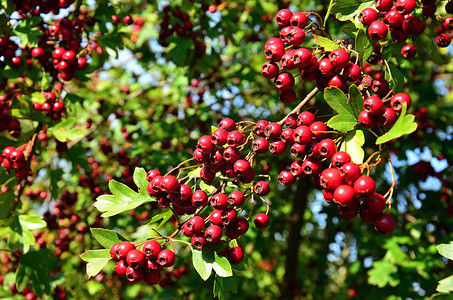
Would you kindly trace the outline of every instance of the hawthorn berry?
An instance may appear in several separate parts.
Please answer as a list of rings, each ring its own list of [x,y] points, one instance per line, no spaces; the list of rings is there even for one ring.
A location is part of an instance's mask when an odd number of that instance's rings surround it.
[[[354,188],[356,193],[362,197],[368,197],[374,194],[375,190],[375,182],[370,176],[364,175],[357,178],[354,182],[353,186]]]
[[[164,249],[158,254],[157,261],[162,267],[170,267],[174,265],[175,261],[175,253],[172,251],[168,249]]]
[[[335,202],[341,206],[347,206],[351,205],[355,200],[356,202],[356,196],[354,188],[349,185],[340,185],[335,189],[333,194],[334,202]]]
[[[236,246],[237,247],[232,247],[232,248],[228,250],[227,256],[228,260],[231,264],[236,265],[243,261],[244,255],[243,251],[240,247]]]
[[[151,241],[146,242],[143,247],[143,250],[147,259],[153,259],[157,258],[158,255],[161,250],[161,247],[159,243],[155,240],[151,240]]]
[[[320,182],[321,186],[325,188],[325,189],[334,190],[343,183],[343,178],[342,178],[340,170],[339,170],[335,168],[329,168],[322,171],[320,177]]]
[[[204,235],[206,239],[206,241],[213,243],[214,243],[220,240],[222,236],[222,230],[220,226],[216,225],[212,224],[214,225],[210,225],[205,231]]]
[[[269,217],[267,214],[263,213],[259,213],[259,214],[255,216],[254,221],[255,227],[259,229],[264,229],[268,227],[269,225]]]
[[[260,196],[265,196],[269,194],[270,190],[270,186],[268,182],[264,181],[259,181],[255,184],[254,191],[255,193]]]
[[[394,231],[395,225],[395,221],[393,217],[389,214],[384,213],[377,218],[374,223],[375,227],[376,230],[381,234],[385,235],[390,233]]]
[[[368,28],[368,34],[371,39],[376,40],[382,40],[387,36],[388,30],[386,25],[384,22],[377,20],[371,23]]]
[[[129,266],[134,269],[138,269],[142,267],[144,265],[145,261],[145,255],[142,251],[134,249],[134,250],[129,251],[126,257],[126,261]]]

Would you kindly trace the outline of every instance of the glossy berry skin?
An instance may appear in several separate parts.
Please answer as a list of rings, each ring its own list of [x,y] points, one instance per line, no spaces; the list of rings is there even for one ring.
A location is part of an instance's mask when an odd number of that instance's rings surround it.
[[[298,115],[297,113],[292,113],[294,114],[290,114],[285,121],[285,125],[287,128],[294,129],[297,127],[297,123]]]
[[[161,187],[162,191],[167,192],[167,193],[175,191],[178,189],[179,183],[176,177],[172,175],[165,175],[161,180]]]
[[[391,8],[393,4],[393,0],[375,0],[374,3],[375,7],[380,11],[382,12],[389,11]]]
[[[303,29],[296,27],[291,26],[287,26],[281,30],[280,36],[283,41],[288,43],[294,46],[298,46],[304,42],[305,38],[305,33]],[[283,35],[282,37],[282,33],[283,31]]]
[[[296,67],[303,68],[307,67],[310,64],[312,56],[310,51],[308,49],[304,48],[298,48],[293,52],[293,56],[292,59]]]
[[[281,66],[285,69],[288,70],[292,70],[296,68],[296,66],[292,60],[293,54],[296,51],[293,49],[289,49],[289,50],[285,52],[280,61]]]
[[[360,168],[356,163],[352,162],[347,162],[341,166],[340,171],[344,181],[349,184],[352,184],[356,179],[360,177],[361,173],[361,169]]]
[[[296,99],[296,95],[297,96],[295,91],[291,89],[292,90],[284,91],[279,91],[278,98],[279,96],[279,101],[285,104],[290,104]]]
[[[403,46],[401,50],[401,54],[403,58],[408,59],[408,60],[413,58],[416,54],[416,47],[414,45],[410,44]]]
[[[365,99],[365,100],[363,104],[363,110],[367,112],[369,114],[373,116],[378,116],[382,114],[384,110],[384,104],[382,100],[377,96],[372,96]]]
[[[130,251],[135,250],[135,245],[128,241],[126,241],[119,243],[119,244],[116,248],[116,256],[118,260],[125,259]]]
[[[246,173],[242,174],[238,176],[239,181],[243,183],[249,183],[253,181],[255,177],[255,172],[253,168],[249,168]]]
[[[146,177],[149,182],[155,177],[159,175],[161,175],[160,171],[153,169],[149,171],[148,170]]]
[[[297,126],[306,125],[304,126],[309,126],[316,121],[316,118],[314,114],[309,111],[305,111],[301,113],[300,113],[297,118]]]
[[[278,65],[274,62],[265,62],[262,66],[261,68],[261,72],[264,77],[268,79],[270,79],[274,78],[278,75],[279,71],[279,69]]]
[[[286,146],[284,142],[282,141],[275,141],[269,144],[269,152],[275,155],[282,155],[284,154],[286,150]]]
[[[391,126],[395,123],[396,123],[398,117],[397,116],[395,111],[391,108],[385,108],[384,111],[381,116],[378,117],[378,121],[380,125],[385,126]]]
[[[302,167],[305,175],[314,177],[321,173],[322,169],[322,165],[320,161],[316,159],[310,158],[308,158],[303,161]]]
[[[393,217],[389,214],[384,213],[376,219],[374,225],[375,225],[375,229],[381,234],[385,235],[390,233],[394,231],[395,225],[395,221]]]
[[[159,272],[147,272],[144,277],[144,281],[149,285],[154,285],[160,282],[161,278],[161,276]]]
[[[218,125],[218,128],[222,128],[229,132],[234,130],[235,128],[235,123],[232,119],[228,118],[225,118],[221,120]]]
[[[229,209],[226,209],[222,210],[221,217],[221,219],[223,223],[223,225],[227,226],[236,221],[237,217],[237,213],[235,209],[227,208]]]
[[[313,138],[318,141],[324,139],[327,134],[327,133],[324,132],[327,131],[327,127],[323,122],[319,121],[314,121],[310,126],[310,128],[313,134]]]
[[[191,237],[191,243],[193,246],[195,248],[199,250],[203,249],[208,243],[203,233],[197,233]]]
[[[236,265],[243,261],[244,255],[243,250],[239,247],[236,246],[228,250],[227,255],[228,260],[231,264]]]
[[[361,69],[359,65],[350,63],[344,70],[343,75],[344,76],[346,80],[353,82],[359,80],[361,76]]]
[[[329,80],[328,85],[330,87],[337,87],[343,91],[346,91],[347,86],[347,82],[345,78],[340,74],[336,74]]]
[[[306,155],[305,150],[305,145],[302,145],[298,143],[294,143],[291,147],[290,152],[291,156],[295,157],[296,158],[300,158],[305,156]]]
[[[240,160],[235,161],[233,167],[234,172],[239,175],[242,174],[246,173],[249,168],[251,167],[249,162],[243,159],[238,159]]]
[[[162,267],[170,267],[174,265],[175,261],[175,253],[172,251],[168,249],[164,249],[158,254],[157,261]]]
[[[312,158],[316,158],[319,156],[319,152],[318,147],[319,149],[319,145],[316,141],[312,141],[306,145],[305,146],[305,152],[307,156],[307,157]]]
[[[294,27],[297,27],[303,29],[308,25],[308,19],[306,15],[304,13],[300,12],[295,12],[297,13],[292,14],[290,21],[290,25]]]
[[[358,119],[359,125],[363,127],[364,128],[373,128],[377,123],[377,118],[371,115],[364,110],[359,115]]]
[[[294,130],[291,128],[285,128],[282,132],[281,136],[280,137],[281,141],[285,143],[287,145],[292,145],[294,142],[293,136],[294,134]]]
[[[126,260],[122,259],[124,260],[120,260],[116,263],[115,270],[118,275],[125,275],[128,266]]]
[[[340,185],[335,189],[333,194],[334,200],[337,204],[344,207],[348,206],[352,204],[356,201],[356,196],[354,188],[349,185]]]
[[[292,176],[298,177],[302,177],[304,174],[304,170],[302,164],[303,166],[303,161],[298,160],[293,162],[292,163],[290,167],[290,172],[294,175]]]
[[[118,260],[116,250],[117,252],[117,247],[118,247],[120,243],[117,243],[115,244],[111,247],[110,252],[111,257],[115,260]]]
[[[372,88],[371,86],[372,91],[378,95],[379,97],[383,98],[389,93],[390,87],[389,83],[387,80],[383,79],[375,79],[374,81],[373,79]]]
[[[202,231],[204,229],[205,225],[204,220],[202,217],[198,216],[192,216],[185,224],[185,228],[189,231],[193,233],[198,233]]]
[[[228,204],[232,206],[241,206],[244,202],[244,194],[240,191],[236,190],[231,192],[228,197]]]
[[[213,208],[222,210],[223,209],[227,208],[228,204],[228,197],[224,194],[220,193],[213,195],[210,201],[210,204]]]
[[[282,9],[278,11],[276,15],[276,21],[279,26],[284,27],[282,26],[287,26],[290,24],[291,18],[293,14],[292,14],[291,10],[287,9]]]
[[[331,158],[331,162],[332,166],[336,168],[340,168],[346,163],[350,162],[351,161],[351,157],[348,152],[342,151],[338,151],[333,154]]]
[[[378,13],[375,9],[371,8],[365,8],[360,12],[358,16],[358,20],[365,26],[369,26],[370,24],[378,19]]]
[[[329,55],[329,58],[333,67],[338,70],[345,68],[349,63],[350,59],[348,52],[346,50],[339,48],[341,49],[336,49],[332,51]]]
[[[210,219],[209,219],[212,225],[213,224],[221,227],[223,226],[223,222],[221,218],[221,216],[222,210],[217,210],[216,208],[210,215]]]
[[[258,154],[263,154],[267,152],[268,150],[269,144],[268,140],[262,137],[259,138],[253,141],[252,146],[251,146],[253,151]]]
[[[267,125],[264,132],[265,136],[269,138],[270,139],[276,139],[280,136],[282,132],[282,128],[281,127],[278,123],[274,122],[272,122]]]
[[[261,120],[257,122],[254,128],[254,133],[260,136],[265,136],[265,131],[266,127],[269,125],[269,122],[265,120]]]
[[[226,148],[225,149],[223,153],[223,157],[226,162],[230,162],[232,163],[239,159],[240,155],[239,151],[236,147],[232,147],[230,146]]]
[[[411,99],[409,95],[405,93],[398,93],[393,96],[392,97],[390,101],[390,105],[393,109],[395,112],[399,113],[402,111],[403,103],[406,103],[407,107],[407,110],[409,110],[411,106]]]
[[[297,144],[305,145],[311,142],[313,134],[311,128],[305,125],[300,125],[302,126],[299,126],[294,130],[293,137],[294,142],[299,143]]]
[[[191,201],[194,206],[197,207],[203,207],[208,204],[208,199],[207,195],[204,191],[200,190],[196,190],[192,195]]]
[[[125,274],[128,281],[133,282],[137,282],[141,281],[144,277],[145,274],[143,270],[141,269],[135,269],[130,266],[128,266]]]
[[[360,206],[360,201],[354,201],[351,205],[344,207],[340,205],[338,207],[339,216],[344,219],[349,220],[350,220],[354,218],[358,215]]]
[[[215,177],[215,174],[210,167],[205,166],[201,169],[200,173],[200,177],[204,182],[208,182],[212,181]]]
[[[404,20],[404,16],[399,12],[395,9],[393,9],[386,13],[386,14],[384,17],[383,22],[391,28],[399,28]]]
[[[328,189],[333,191],[339,186],[343,183],[343,178],[342,178],[340,170],[339,170],[335,168],[328,168],[321,172],[320,179],[320,183],[323,188]]]
[[[331,62],[329,58],[324,58],[319,61],[318,68],[323,77],[323,78],[327,78],[331,76],[333,74],[334,70],[334,69]]]
[[[405,15],[412,13],[415,9],[416,8],[416,4],[415,0],[397,0],[395,4],[396,9],[400,14]]]
[[[324,158],[330,158],[334,155],[333,154],[337,152],[337,149],[335,143],[332,139],[325,139],[321,141],[320,141],[318,145],[319,146],[317,150],[318,150],[319,155]]]
[[[127,254],[126,261],[129,266],[134,269],[138,269],[142,267],[144,265],[145,259],[145,255],[142,251],[133,249],[135,250],[132,250]]]
[[[378,20],[373,22],[372,22],[368,28],[368,34],[371,39],[379,41],[379,40],[383,40],[387,35],[388,31],[386,24],[383,22]]]
[[[246,138],[244,134],[236,130],[232,130],[234,131],[229,132],[227,136],[227,144],[230,146],[234,147],[238,147],[243,144],[246,140]]]
[[[296,179],[291,172],[287,171],[281,171],[278,178],[279,183],[284,186],[289,186],[295,183]]]
[[[248,220],[243,217],[239,217],[230,224],[227,228],[225,233],[229,238],[234,239],[235,239],[244,234],[248,231],[249,227],[249,223]]]
[[[256,228],[260,229],[264,229],[268,227],[269,225],[269,217],[267,214],[263,213],[259,213],[254,219],[254,223]]]
[[[255,193],[260,196],[265,196],[269,194],[270,190],[270,186],[268,182],[264,181],[259,181],[255,184],[254,191]]]
[[[67,50],[69,51],[65,51],[62,56],[62,59],[66,61],[70,64],[74,64],[76,62],[77,58],[75,52],[71,50]]]
[[[355,180],[353,186],[356,193],[362,197],[368,197],[374,194],[375,190],[375,182],[370,176],[364,175],[362,176],[361,176]]]
[[[292,89],[294,85],[295,81],[295,80],[292,74],[287,72],[282,72],[275,78],[274,85],[279,91],[287,91]]]
[[[225,129],[221,128],[218,128],[218,129],[214,131],[211,138],[212,144],[216,145],[217,146],[222,146],[226,144],[227,143],[227,139],[228,133]],[[209,152],[210,153],[213,151]]]
[[[380,214],[385,209],[386,205],[386,200],[381,194],[375,193],[373,195],[365,199],[364,198],[363,204],[364,208],[371,214]]]
[[[220,226],[214,225],[210,225],[205,231],[204,235],[206,239],[206,241],[213,243],[214,243],[220,240],[222,236],[222,229]]]
[[[448,47],[450,45],[451,41],[451,37],[446,33],[442,33],[436,37],[436,44],[440,47]]]
[[[146,242],[143,247],[143,250],[147,259],[153,259],[157,258],[158,255],[161,250],[162,250],[160,244],[156,240],[153,240]]]
[[[280,61],[281,57],[283,56],[285,52],[284,45],[283,41],[279,38],[270,38],[265,44],[264,51],[266,59],[275,62]]]
[[[452,30],[453,28],[453,18],[452,16],[448,16],[443,20],[442,25],[445,30]]]
[[[404,31],[405,32],[409,35],[418,35],[424,32],[426,26],[424,22],[414,15],[410,14],[404,20],[402,24],[402,27]]]

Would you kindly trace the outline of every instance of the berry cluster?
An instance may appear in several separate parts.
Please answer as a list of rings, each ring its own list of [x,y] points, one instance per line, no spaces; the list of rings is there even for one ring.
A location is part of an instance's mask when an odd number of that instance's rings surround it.
[[[318,86],[321,90],[329,86],[334,86],[346,91],[348,81],[353,82],[359,80],[361,76],[361,68],[356,64],[350,63],[350,55],[345,49],[335,49],[326,57],[319,59],[306,48],[300,46],[305,40],[306,34],[304,29],[311,26],[307,25],[309,20],[305,13],[299,12],[293,13],[287,9],[282,9],[277,14],[276,19],[278,24],[282,27],[279,38],[272,38],[267,41],[265,45],[264,53],[268,61],[262,65],[261,72],[266,79],[274,79],[274,84],[279,92],[279,97],[280,101],[286,104],[292,103],[296,97],[296,93],[293,89],[295,82],[295,76],[288,71],[298,68],[299,73],[304,80],[309,81],[316,80]],[[283,71],[281,72],[277,62],[279,62]]]
[[[17,137],[21,134],[21,126],[18,120],[11,116],[11,109],[10,104],[12,103],[12,99],[13,95],[9,93],[0,96],[0,133],[4,131],[8,131],[12,136]]]
[[[397,93],[390,98],[390,107],[384,108],[384,102],[390,97],[388,96],[382,100],[379,96],[371,96],[366,99],[363,104],[363,108],[362,112],[358,115],[358,121],[361,126],[365,128],[372,128],[378,124],[386,127],[391,126],[396,122],[397,118],[397,113],[401,112],[404,102],[408,110],[411,106],[411,99],[409,95],[405,93]]]
[[[29,175],[29,171],[27,169],[27,165],[25,156],[22,149],[17,149],[13,146],[9,146],[4,148],[0,157],[3,167],[7,170],[14,170],[16,177],[23,179]]]
[[[66,109],[65,111],[65,106],[63,102],[59,100],[57,102],[57,99],[55,93],[51,92],[43,92],[43,97],[45,101],[44,103],[36,102],[33,103],[36,112],[40,111],[44,112],[44,114],[48,115],[54,120],[60,120],[62,116],[64,116]]]
[[[112,258],[117,261],[115,269],[118,275],[125,275],[130,282],[138,282],[143,279],[148,284],[153,285],[158,283],[161,279],[161,273],[162,267],[168,268],[174,265],[175,261],[175,253],[168,249],[162,249],[160,244],[154,239],[143,244],[142,251],[136,248],[136,246],[130,242],[126,241],[113,245],[110,252]]]

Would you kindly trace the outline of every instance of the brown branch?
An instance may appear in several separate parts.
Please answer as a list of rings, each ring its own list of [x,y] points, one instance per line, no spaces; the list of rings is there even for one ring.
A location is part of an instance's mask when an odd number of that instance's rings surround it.
[[[277,123],[280,125],[283,125],[288,117],[290,115],[294,113],[298,113],[302,107],[316,95],[319,91],[319,89],[318,88],[314,88],[305,98],[302,102],[301,102],[287,115],[281,120]]]

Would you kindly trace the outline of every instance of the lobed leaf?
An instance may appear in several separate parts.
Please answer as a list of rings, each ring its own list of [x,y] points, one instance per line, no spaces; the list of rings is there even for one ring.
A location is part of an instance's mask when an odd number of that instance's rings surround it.
[[[313,33],[313,37],[315,38],[315,43],[319,46],[325,49],[325,51],[327,51],[329,52],[334,50],[340,48],[339,44],[327,38],[314,34]]]
[[[363,163],[364,155],[364,151],[362,147],[363,146],[365,142],[365,138],[364,134],[362,130],[354,130],[352,131],[347,133],[343,142],[340,147],[340,151],[345,151],[349,153],[351,157],[351,160],[357,164],[359,164]]]
[[[90,278],[96,276],[104,267],[110,260],[111,258],[109,249],[101,249],[99,250],[88,250],[82,254],[81,253],[80,258],[86,262],[87,262],[86,271],[89,279]]]
[[[109,230],[100,228],[90,228],[91,232],[93,236],[104,248],[109,249],[115,244],[124,241],[126,241],[126,239],[113,230]]]
[[[445,257],[449,259],[449,260],[453,260],[453,243],[449,243],[451,244],[441,244],[436,247],[439,253],[440,254]]]
[[[415,116],[411,114],[406,116],[407,105],[404,103],[400,116],[395,124],[391,128],[388,132],[381,136],[376,140],[376,145],[382,144],[388,142],[392,140],[413,132],[417,129],[417,123],[414,122]]]
[[[354,129],[358,122],[358,116],[361,110],[361,106],[358,102],[360,98],[354,97],[348,100],[346,96],[339,88],[335,87],[330,87],[324,90],[324,97],[329,106],[337,112],[338,114],[332,117],[327,123],[329,127],[341,132],[345,132],[350,131]]]

